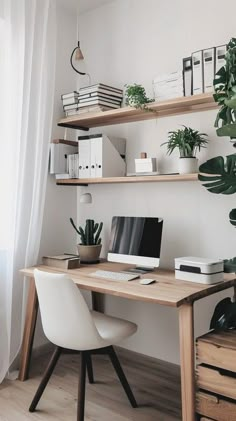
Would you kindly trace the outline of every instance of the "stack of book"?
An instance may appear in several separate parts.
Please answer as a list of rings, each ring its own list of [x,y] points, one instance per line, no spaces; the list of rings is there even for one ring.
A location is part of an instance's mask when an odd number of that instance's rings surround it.
[[[73,91],[73,92],[65,94],[62,94],[61,96],[63,108],[66,115],[67,116],[75,114],[78,109],[78,102],[79,94],[77,91]]]
[[[162,101],[172,98],[181,97],[184,95],[183,88],[183,75],[182,71],[178,71],[174,72],[163,75],[157,77],[153,80],[153,84],[154,96],[156,100],[164,100]]]
[[[82,88],[79,91],[78,103],[79,113],[83,112],[98,111],[103,111],[120,108],[122,103],[123,97],[123,90],[113,87],[100,83],[93,85]]]

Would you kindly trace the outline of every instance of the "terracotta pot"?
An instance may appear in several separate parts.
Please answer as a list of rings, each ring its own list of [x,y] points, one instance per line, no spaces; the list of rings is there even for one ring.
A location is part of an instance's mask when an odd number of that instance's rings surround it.
[[[80,257],[80,262],[83,263],[90,263],[97,262],[99,259],[100,254],[102,246],[101,244],[97,245],[86,245],[78,244],[77,247],[78,249],[78,253]]]

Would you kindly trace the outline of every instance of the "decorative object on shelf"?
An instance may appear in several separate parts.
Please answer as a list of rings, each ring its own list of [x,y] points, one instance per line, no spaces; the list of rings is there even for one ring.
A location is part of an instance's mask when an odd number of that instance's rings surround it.
[[[215,126],[219,128],[216,130],[218,136],[228,136],[232,139],[236,139],[236,124],[235,120],[236,110],[236,38],[232,38],[227,46],[227,51],[225,55],[225,65],[218,70],[214,84],[215,91],[214,98],[221,108],[217,115]],[[200,165],[199,170],[200,173],[198,179],[204,183],[202,184],[210,193],[230,195],[236,193],[236,154],[232,154],[225,157],[219,156],[213,158]],[[225,260],[225,271],[236,272],[236,257]],[[230,223],[235,227],[236,225],[236,207],[230,211],[229,216]],[[219,126],[221,120],[222,127]],[[234,148],[236,145],[234,142]]]
[[[125,93],[125,104],[139,109],[154,111],[149,108],[147,108],[147,104],[154,102],[154,99],[151,99],[147,97],[145,89],[143,86],[135,83],[134,85],[125,85],[126,88]]]
[[[153,79],[153,89],[155,100],[159,101],[163,101],[169,99],[175,98],[182,97],[184,93],[183,90],[183,71],[175,71],[170,73],[161,75],[158,76]]]
[[[140,157],[141,158],[135,159],[135,173],[138,174],[143,175],[147,174],[151,175],[153,174],[157,174],[156,158],[148,158],[146,152],[142,152],[140,155]]]
[[[179,161],[179,174],[196,173],[198,170],[198,160],[196,157],[197,150],[200,151],[201,149],[206,147],[208,141],[205,137],[208,135],[200,132],[189,127],[183,126],[185,128],[174,131],[170,131],[169,134],[168,141],[163,143],[161,146],[167,144],[167,153],[170,155],[176,148],[179,149],[180,156]]]
[[[227,51],[225,55],[225,65],[219,69],[213,82],[215,91],[214,98],[215,100],[221,107],[217,115],[215,123],[215,127],[217,127],[217,136],[228,136],[232,139],[236,138],[236,38],[232,38],[227,46]]]
[[[81,242],[78,245],[78,253],[80,257],[80,261],[83,263],[93,263],[98,262],[102,246],[101,244],[101,240],[100,236],[103,225],[103,222],[95,223],[94,220],[88,219],[87,218],[84,230],[81,226],[77,229],[77,228],[72,218],[69,219],[73,227],[76,231],[80,237]]]

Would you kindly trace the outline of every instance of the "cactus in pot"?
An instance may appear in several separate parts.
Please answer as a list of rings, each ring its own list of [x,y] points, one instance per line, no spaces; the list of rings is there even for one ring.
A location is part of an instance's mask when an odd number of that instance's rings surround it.
[[[103,224],[102,222],[96,223],[91,219],[87,219],[84,228],[80,226],[77,228],[72,218],[70,218],[71,224],[78,234],[80,238],[80,242],[77,247],[78,247],[78,253],[80,257],[81,262],[92,263],[98,261],[102,246],[101,243],[101,239],[100,235],[102,230]]]

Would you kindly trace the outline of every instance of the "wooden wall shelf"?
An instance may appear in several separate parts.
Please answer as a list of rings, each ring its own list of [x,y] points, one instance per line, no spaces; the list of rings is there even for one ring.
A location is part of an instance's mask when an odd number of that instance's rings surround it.
[[[170,116],[180,114],[216,109],[218,106],[215,102],[211,94],[203,94],[187,97],[182,97],[160,102],[151,103],[148,107],[155,111],[147,111],[138,109],[131,107],[125,107],[114,110],[93,113],[91,112],[64,118],[57,122],[59,126],[85,130],[95,127],[140,121]]]
[[[144,176],[137,176],[117,177],[97,178],[75,179],[60,179],[56,180],[56,185],[85,186],[92,184],[108,184],[131,183],[153,182],[188,181],[198,181],[198,174],[196,173],[194,174],[174,174],[166,175]]]

